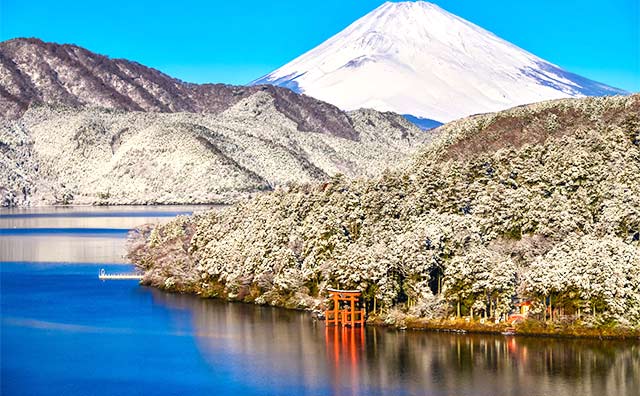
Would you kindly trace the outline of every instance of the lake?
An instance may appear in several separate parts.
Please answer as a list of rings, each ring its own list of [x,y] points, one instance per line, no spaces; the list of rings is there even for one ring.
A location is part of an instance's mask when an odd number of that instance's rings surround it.
[[[565,396],[640,395],[640,346],[637,341],[581,340],[400,331],[377,328],[353,329],[328,328],[305,313],[170,294],[137,285],[137,281],[99,281],[97,275],[102,267],[108,272],[125,272],[133,270],[123,258],[127,230],[140,223],[167,221],[171,216],[202,209],[198,207],[114,207],[108,208],[46,208],[0,211],[1,395],[462,395],[538,395]]]

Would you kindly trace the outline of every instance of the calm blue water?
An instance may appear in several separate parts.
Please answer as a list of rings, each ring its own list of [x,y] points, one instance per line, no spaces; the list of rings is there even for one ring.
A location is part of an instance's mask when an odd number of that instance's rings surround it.
[[[55,231],[42,242],[42,234],[0,235],[2,258],[23,254],[42,258],[38,260],[0,260],[0,367],[1,395],[466,395],[551,395],[566,396],[589,395],[637,395],[640,388],[640,349],[637,341],[621,342],[478,336],[393,331],[371,328],[360,331],[329,329],[304,313],[169,294],[139,286],[136,281],[100,281],[96,278],[101,267],[111,273],[131,270],[122,260],[122,234],[95,237],[92,228],[102,228],[100,216],[83,220],[82,227],[77,226],[78,217],[58,224],[61,228],[85,228],[67,234]],[[34,226],[33,220],[15,219],[9,227]],[[113,222],[112,216],[109,225],[117,228],[131,219]],[[56,243],[66,246],[61,254]],[[66,262],[48,259],[66,257]]]
[[[282,394],[332,394],[331,390],[318,378],[314,381],[308,376],[288,377],[293,373],[301,375],[299,364],[302,359],[317,359],[315,348],[321,346],[324,328],[318,330],[308,358],[304,350],[297,347],[290,349],[289,342],[298,343],[297,337],[280,339],[285,345],[268,344],[279,337],[269,328],[254,340],[247,339],[246,326],[255,326],[256,315],[267,323],[279,319],[284,326],[292,320],[290,313],[268,308],[256,311],[250,307],[237,304],[228,305],[213,301],[205,307],[197,299],[181,296],[168,296],[137,285],[135,281],[100,282],[97,278],[97,266],[90,264],[5,263],[0,266],[2,297],[2,395],[189,395],[204,392],[211,394],[275,395]],[[125,269],[120,265],[105,265],[105,271],[119,272]],[[293,313],[294,319],[309,321],[307,316]],[[252,345],[256,340],[267,344],[261,347]],[[215,318],[206,319],[207,308]],[[207,320],[213,320],[212,326],[206,326]]]
[[[97,236],[116,237],[125,238],[130,229],[104,228],[0,228],[0,237],[7,236],[33,236],[37,235],[52,236],[59,236],[57,235],[82,237],[93,236]]]
[[[191,333],[185,332],[191,319],[188,311],[167,308],[154,303],[151,291],[137,286],[136,281],[99,282],[96,265],[72,264],[1,263],[2,313],[2,395],[80,395],[131,395],[155,393],[172,394],[192,394],[204,388],[213,390],[215,384],[223,383],[223,389],[232,390],[235,384],[225,381],[219,381],[220,377],[200,356]],[[121,271],[121,266],[104,266],[106,270]]]

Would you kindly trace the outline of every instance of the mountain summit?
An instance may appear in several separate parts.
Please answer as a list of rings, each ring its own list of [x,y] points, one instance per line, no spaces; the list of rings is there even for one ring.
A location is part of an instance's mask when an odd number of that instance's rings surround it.
[[[282,67],[252,83],[284,86],[336,105],[344,109],[369,108],[423,117],[445,122],[475,113],[492,112],[523,104],[558,98],[623,94],[627,92],[584,78],[564,70],[431,3],[415,2],[385,3],[325,42]]]

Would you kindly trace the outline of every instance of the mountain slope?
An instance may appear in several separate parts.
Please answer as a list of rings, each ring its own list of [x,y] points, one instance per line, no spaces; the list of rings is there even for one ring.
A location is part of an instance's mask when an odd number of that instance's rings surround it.
[[[430,138],[398,115],[368,110],[347,113],[332,105],[287,89],[268,85],[249,87],[188,84],[134,62],[102,56],[76,46],[45,43],[36,39],[15,39],[0,43],[0,194],[3,205],[75,203],[125,204],[130,203],[205,203],[233,200],[239,196],[291,182],[323,181],[338,172],[351,177],[370,176],[399,162]]]
[[[296,123],[276,109],[275,100],[268,92],[258,91],[219,114],[135,112],[97,108],[82,109],[58,106],[33,106],[18,120],[0,120],[0,196],[3,205],[88,204],[160,204],[229,202],[245,194],[267,190],[291,182],[308,182],[326,180],[338,172],[350,177],[371,176],[402,161],[429,137],[398,115],[362,110],[346,114],[358,139],[298,130]]]
[[[310,97],[296,94],[287,89],[270,86],[243,87],[220,84],[205,84],[201,85],[186,83],[135,62],[122,59],[112,59],[89,51],[76,45],[49,43],[34,38],[26,39],[21,38],[0,42],[0,116],[11,118],[19,117],[32,103],[61,104],[72,106],[94,106],[131,111],[220,113],[242,100],[260,91],[265,91],[273,97],[276,108],[296,123],[299,130],[325,133],[356,139],[356,134],[347,116],[334,106]]]
[[[473,114],[497,111],[519,105],[557,98],[624,94],[624,91],[595,82],[566,71],[499,38],[491,33],[432,4],[420,1],[395,3],[387,2],[320,45],[273,72],[253,82],[253,84],[271,84],[290,88],[336,105],[344,109],[368,108],[405,114],[446,122]]]

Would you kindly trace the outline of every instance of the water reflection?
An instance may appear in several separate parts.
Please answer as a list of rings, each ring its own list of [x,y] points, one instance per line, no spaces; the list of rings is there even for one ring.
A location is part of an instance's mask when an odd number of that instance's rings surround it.
[[[126,231],[142,224],[151,223],[155,224],[169,221],[177,215],[186,214],[211,208],[219,209],[224,206],[120,206],[116,207],[45,207],[0,209],[0,261],[11,262],[65,262],[88,263],[124,263]]]
[[[334,394],[350,394],[354,395],[361,394],[359,374],[361,364],[366,358],[366,329],[361,327],[351,328],[335,326],[325,326],[325,333],[326,356],[329,369],[329,376]]]
[[[47,394],[148,394],[365,395],[547,395],[567,396],[637,395],[640,388],[640,347],[637,341],[572,340],[398,331],[373,327],[350,329],[325,326],[323,322],[315,322],[305,313],[170,294],[124,282],[101,282],[96,279],[97,267],[93,265],[10,264],[0,262],[0,302],[2,306],[2,385],[7,394]],[[0,261],[119,262],[124,252],[124,238],[101,237],[78,231],[68,235],[0,236]],[[96,227],[94,220],[104,221],[104,217],[81,218],[65,216],[61,227]],[[21,224],[43,228],[43,223]],[[142,215],[125,221],[140,221]],[[61,217],[39,217],[45,221]],[[31,221],[28,216],[14,221]],[[96,335],[102,335],[102,342],[96,342]],[[79,226],[68,222],[85,221]],[[127,228],[117,223],[112,228]]]
[[[78,228],[129,229],[141,224],[163,222],[168,221],[177,215],[187,214],[212,208],[219,208],[223,206],[210,205],[212,206],[116,206],[94,207],[81,206],[69,207],[43,207],[21,208],[0,208],[0,229],[5,228]]]
[[[154,297],[158,303],[192,311],[195,333],[203,357],[213,365],[230,362],[226,357],[232,356],[234,368],[243,373],[256,373],[246,379],[262,385],[283,389],[292,386],[317,393],[333,394],[484,395],[520,395],[543,394],[564,396],[587,395],[636,395],[640,385],[640,351],[637,341],[574,340],[476,335],[465,335],[388,330],[380,328],[350,329],[327,327],[321,322],[313,322],[306,314],[239,304],[225,304],[218,301],[171,295],[155,292]]]
[[[0,236],[0,261],[7,262],[23,261],[28,262],[66,262],[89,263],[124,263],[125,239],[120,237],[115,238],[72,235],[60,235],[58,236]]]

